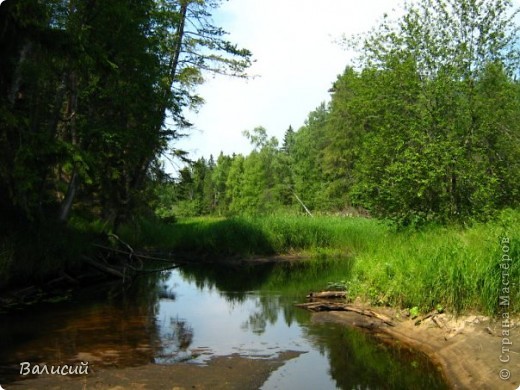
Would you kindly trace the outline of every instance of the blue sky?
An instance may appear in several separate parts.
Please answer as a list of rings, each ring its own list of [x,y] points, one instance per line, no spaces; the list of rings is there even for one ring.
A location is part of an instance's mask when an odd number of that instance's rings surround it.
[[[206,83],[199,87],[198,92],[207,102],[198,112],[187,115],[195,126],[190,137],[178,142],[173,146],[189,151],[192,158],[216,156],[222,151],[226,154],[239,153],[248,154],[252,149],[242,134],[242,130],[251,130],[258,126],[266,127],[268,134],[282,139],[285,131],[291,124],[295,130],[302,126],[309,112],[315,109],[320,103],[329,99],[328,91],[335,79],[351,61],[353,55],[334,42],[344,34],[349,35],[365,32],[377,25],[385,13],[396,15],[401,13],[402,0],[366,0],[362,1],[344,0],[228,0],[214,14],[214,21],[230,33],[229,40],[251,50],[256,61],[249,72],[259,76],[249,80],[233,79],[224,76],[208,77]],[[520,5],[520,0],[514,0],[515,5]]]
[[[251,50],[256,61],[249,72],[258,76],[250,80],[234,79],[222,76],[208,77],[206,83],[199,87],[198,92],[207,101],[198,113],[190,113],[189,118],[195,126],[189,138],[177,142],[175,146],[189,151],[192,158],[216,156],[222,151],[226,154],[237,153],[247,154],[251,149],[248,142],[242,135],[243,130],[251,130],[258,126],[264,126],[270,134],[281,140],[286,129],[291,125],[296,129],[302,126],[309,112],[315,109],[320,103],[329,99],[329,88],[348,63],[351,55],[333,41],[345,34],[360,33],[375,25],[385,12],[389,12],[401,2],[396,0],[366,0],[362,2],[342,0],[247,0],[230,0],[214,13],[215,22],[229,32],[228,40]]]

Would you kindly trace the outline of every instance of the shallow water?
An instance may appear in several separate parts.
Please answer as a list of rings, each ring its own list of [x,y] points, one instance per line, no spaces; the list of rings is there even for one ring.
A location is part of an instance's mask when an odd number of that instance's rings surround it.
[[[331,269],[310,267],[307,274],[304,266],[296,267],[279,264],[246,269],[218,267],[177,270],[152,278],[143,279],[126,290],[116,285],[84,291],[69,302],[34,306],[21,312],[0,315],[0,384],[17,380],[21,362],[57,364],[69,362],[88,361],[90,367],[119,367],[140,365],[152,362],[159,364],[174,364],[180,361],[188,361],[193,364],[205,364],[211,357],[235,354],[257,359],[269,358],[287,350],[303,352],[274,372],[264,384],[262,389],[334,389],[338,388],[403,389],[445,388],[436,368],[418,354],[384,345],[363,332],[332,324],[313,324],[307,311],[295,307],[294,303],[301,302],[305,294],[294,289],[294,285],[308,286],[310,280],[319,281],[321,273],[328,273]]]

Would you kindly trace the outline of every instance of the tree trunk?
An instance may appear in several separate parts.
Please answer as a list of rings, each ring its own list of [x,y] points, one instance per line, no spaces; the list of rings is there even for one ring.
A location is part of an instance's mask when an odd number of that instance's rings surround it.
[[[69,74],[69,94],[67,104],[66,116],[65,120],[68,122],[68,126],[70,130],[70,141],[73,147],[77,147],[79,144],[76,128],[76,120],[77,98],[78,93],[77,90],[77,78],[74,71]],[[77,192],[77,183],[79,178],[78,175],[77,163],[75,162],[65,198],[62,203],[60,208],[59,221],[66,222],[71,211],[75,196]],[[73,160],[74,156],[72,156]]]
[[[69,183],[67,193],[61,205],[60,209],[59,220],[62,222],[66,222],[69,216],[77,190],[77,186],[78,176],[76,168],[74,168],[72,177]]]
[[[25,61],[31,50],[32,46],[31,42],[27,41],[23,46],[20,52],[19,60],[18,61],[14,75],[14,78],[10,90],[8,97],[9,102],[14,105],[16,101],[20,98],[19,94],[21,93],[22,75],[22,67]]]

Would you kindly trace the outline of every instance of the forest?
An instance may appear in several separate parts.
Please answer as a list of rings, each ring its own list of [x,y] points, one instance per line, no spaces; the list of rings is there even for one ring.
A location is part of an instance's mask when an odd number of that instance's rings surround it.
[[[424,1],[408,9],[408,14],[397,22],[388,19],[375,31],[357,40],[347,40],[343,44],[356,46],[360,54],[356,63],[350,64],[332,85],[330,102],[322,104],[309,114],[304,126],[296,130],[289,126],[282,141],[269,136],[266,129],[260,126],[244,133],[255,149],[250,154],[202,158],[181,170],[178,178],[160,189],[158,215],[256,215],[289,212],[310,212],[373,216],[391,221],[400,226],[418,226],[431,222],[443,224],[488,220],[503,208],[517,208],[520,200],[520,85],[518,27],[506,1]]]
[[[201,104],[202,99],[193,88],[203,81],[202,71],[245,77],[244,71],[249,65],[251,53],[227,41],[224,30],[212,24],[211,13],[218,1],[67,1],[9,0],[2,5],[0,17],[1,31],[1,89],[0,200],[4,221],[37,223],[42,220],[57,219],[66,222],[73,209],[109,221],[116,226],[145,204],[150,183],[162,175],[159,162],[160,155],[176,153],[182,158],[182,151],[173,151],[170,143],[182,135],[190,125],[184,117],[185,109]]]
[[[77,257],[92,250],[90,244],[104,234],[121,233],[133,238],[144,229],[134,224],[139,220],[169,229],[181,218],[198,216],[239,217],[316,215],[373,218],[399,228],[421,229],[426,226],[470,226],[474,223],[486,223],[520,206],[520,54],[518,36],[518,11],[507,0],[422,0],[405,5],[405,15],[397,19],[388,18],[362,36],[344,37],[340,44],[358,55],[330,85],[331,99],[310,113],[301,129],[288,128],[282,141],[270,136],[263,126],[242,131],[254,148],[251,153],[213,156],[192,161],[186,152],[177,148],[175,141],[188,134],[192,125],[186,118],[186,111],[204,104],[196,89],[210,73],[246,78],[253,54],[226,39],[226,31],[212,22],[212,12],[222,3],[218,0],[64,1],[6,0],[0,8],[0,282],[6,284],[26,279],[45,278],[63,269],[78,267]],[[185,164],[176,178],[165,173],[164,159],[175,159]]]
[[[203,82],[203,73],[244,77],[251,61],[251,52],[226,40],[226,31],[212,23],[212,14],[221,1],[180,0],[109,1],[83,0],[6,0],[0,7],[0,281],[7,284],[10,279],[43,279],[71,267],[99,233],[113,231],[136,215],[146,213],[153,195],[151,189],[164,175],[160,162],[164,155],[185,160],[185,153],[171,144],[192,126],[185,118],[185,111],[201,104],[203,100],[196,92],[196,86]],[[103,228],[91,229],[90,223],[97,223]]]

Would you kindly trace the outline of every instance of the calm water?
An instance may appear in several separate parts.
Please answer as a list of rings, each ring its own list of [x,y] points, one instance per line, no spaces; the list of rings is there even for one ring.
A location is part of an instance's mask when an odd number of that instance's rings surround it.
[[[271,265],[247,269],[227,268],[195,268],[162,274],[159,278],[142,279],[126,290],[117,285],[93,288],[65,303],[40,305],[21,312],[0,315],[0,384],[18,379],[19,363],[23,361],[54,364],[78,361],[89,361],[90,366],[119,367],[141,365],[149,363],[174,364],[180,361],[188,361],[193,364],[205,364],[213,356],[236,354],[257,359],[274,357],[282,351],[290,350],[302,352],[298,357],[289,361],[271,375],[262,389],[440,389],[445,387],[437,374],[437,370],[421,357],[405,349],[397,349],[382,345],[365,333],[332,324],[311,324],[309,313],[294,306],[305,294],[293,286],[306,286],[327,277],[331,269],[301,266]]]

